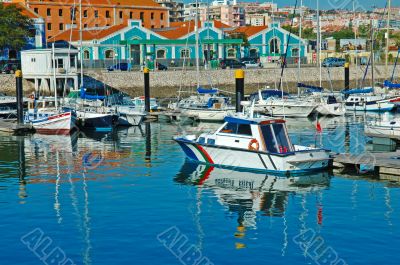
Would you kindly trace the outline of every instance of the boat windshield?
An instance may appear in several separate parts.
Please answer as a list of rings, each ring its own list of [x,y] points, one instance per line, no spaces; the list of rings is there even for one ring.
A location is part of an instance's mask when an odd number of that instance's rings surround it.
[[[266,147],[266,151],[273,153],[283,153],[292,152],[293,148],[288,136],[287,133],[285,125],[282,123],[274,123],[272,124],[262,125],[260,126],[262,134],[263,135]]]

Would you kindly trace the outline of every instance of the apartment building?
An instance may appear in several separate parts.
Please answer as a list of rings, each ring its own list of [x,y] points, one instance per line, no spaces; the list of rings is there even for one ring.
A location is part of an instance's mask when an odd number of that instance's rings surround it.
[[[169,0],[156,0],[157,3],[166,8],[168,8],[169,14],[169,18],[170,22],[177,22],[184,21],[184,4],[182,0],[181,1]]]
[[[161,28],[169,26],[169,15],[168,8],[162,6],[152,0],[82,0],[82,28],[98,28],[107,27],[120,24],[126,24],[129,19],[137,19],[142,21],[143,27],[150,28]],[[46,37],[50,38],[59,34],[69,28],[80,28],[80,15],[79,1],[69,0],[13,0],[19,2],[25,5],[45,20],[46,26]]]

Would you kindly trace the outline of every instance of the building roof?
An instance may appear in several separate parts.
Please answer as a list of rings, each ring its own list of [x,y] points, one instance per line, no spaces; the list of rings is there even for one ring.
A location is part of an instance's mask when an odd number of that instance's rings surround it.
[[[190,21],[176,22],[172,22],[170,23],[170,27],[166,28],[158,29],[153,29],[153,31],[162,36],[169,39],[177,39],[182,37],[194,31],[194,27],[195,21],[191,20]],[[219,29],[226,28],[230,28],[232,27],[228,25],[216,20],[214,20],[214,27]],[[204,23],[200,21],[199,21],[198,25],[199,29],[203,27]]]
[[[156,7],[161,7],[162,9],[162,6],[152,0],[82,0],[82,4],[85,5],[102,5],[111,6],[109,5],[115,6],[113,5],[122,6],[128,6],[141,7],[145,6]],[[76,5],[78,1],[74,0],[33,0],[29,2],[32,4],[44,4],[48,3],[64,5],[68,4],[71,5],[75,3]]]
[[[14,5],[15,6],[22,11],[19,12],[25,16],[32,19],[36,19],[41,18],[40,16],[31,10],[21,3],[15,3],[3,2],[3,6],[7,7],[8,6]]]
[[[83,29],[82,32],[82,40],[85,41],[96,40],[101,39],[126,27],[128,26],[125,24],[119,24],[110,27],[104,28],[99,28]],[[74,29],[71,29],[66,30],[55,36],[49,39],[48,42],[52,42],[64,40],[65,41],[79,41],[80,39],[80,33],[78,28]],[[71,34],[71,30],[72,30],[72,36]]]
[[[258,33],[263,30],[264,30],[269,27],[267,26],[241,26],[229,32],[230,33],[243,33],[248,37],[250,37]]]

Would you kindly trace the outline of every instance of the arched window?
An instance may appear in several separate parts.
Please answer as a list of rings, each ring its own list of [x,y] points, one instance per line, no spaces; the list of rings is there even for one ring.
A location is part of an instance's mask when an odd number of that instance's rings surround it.
[[[292,51],[292,57],[298,57],[299,55],[299,49],[297,48],[293,48]]]
[[[83,55],[83,59],[85,60],[89,60],[90,58],[90,52],[88,50],[84,50]]]
[[[230,48],[229,50],[228,48],[227,57],[230,58],[235,58],[236,56],[236,50],[234,48]]]
[[[280,53],[279,48],[279,40],[276,38],[274,38],[270,41],[269,46],[270,44],[270,53],[273,54],[278,54]]]
[[[158,49],[156,52],[156,58],[159,59],[165,59],[166,57],[166,50],[164,49]]]
[[[106,50],[105,53],[105,59],[114,59],[115,55],[115,54],[114,50]]]
[[[190,58],[190,50],[188,49],[183,49],[180,51],[181,57],[182,58]]]

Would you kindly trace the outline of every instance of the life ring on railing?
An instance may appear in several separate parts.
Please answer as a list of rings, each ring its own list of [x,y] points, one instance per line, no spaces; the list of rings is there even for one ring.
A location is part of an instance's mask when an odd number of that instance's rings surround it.
[[[249,143],[248,148],[250,150],[258,151],[259,149],[259,143],[256,139],[252,139]]]

